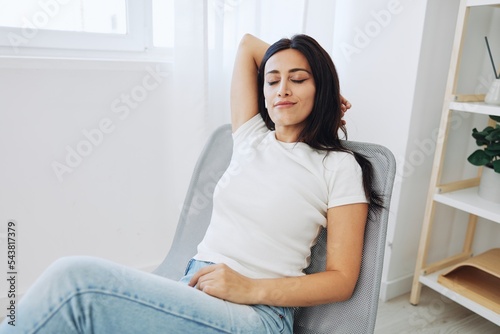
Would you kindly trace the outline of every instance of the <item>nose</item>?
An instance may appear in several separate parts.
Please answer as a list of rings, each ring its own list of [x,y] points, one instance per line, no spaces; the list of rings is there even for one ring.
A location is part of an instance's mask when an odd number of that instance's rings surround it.
[[[286,96],[287,96],[291,95],[291,91],[288,89],[287,84],[285,80],[283,80],[280,84],[279,89],[277,93],[277,95],[281,97]]]

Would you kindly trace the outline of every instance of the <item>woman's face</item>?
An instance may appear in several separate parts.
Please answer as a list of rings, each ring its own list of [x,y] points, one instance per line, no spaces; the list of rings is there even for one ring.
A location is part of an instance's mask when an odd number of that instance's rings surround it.
[[[304,55],[295,49],[288,49],[278,52],[269,58],[265,66],[264,87],[264,96],[270,118],[275,124],[277,140],[289,141],[293,141],[293,133],[297,136],[303,128],[306,120],[313,108],[316,89],[314,79],[308,62]],[[283,138],[278,138],[281,134]]]

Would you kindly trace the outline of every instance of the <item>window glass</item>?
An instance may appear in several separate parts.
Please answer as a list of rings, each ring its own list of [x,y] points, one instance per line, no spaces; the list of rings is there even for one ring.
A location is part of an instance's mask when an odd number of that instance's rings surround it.
[[[107,0],[103,1],[99,0],[50,0],[46,1],[34,0],[0,0],[0,26],[19,28],[32,28],[65,31],[97,33],[112,34],[127,34],[127,9],[126,0]]]
[[[152,3],[153,29],[153,45],[156,47],[163,47],[174,48],[174,22],[175,18],[174,13],[174,0],[153,0]]]

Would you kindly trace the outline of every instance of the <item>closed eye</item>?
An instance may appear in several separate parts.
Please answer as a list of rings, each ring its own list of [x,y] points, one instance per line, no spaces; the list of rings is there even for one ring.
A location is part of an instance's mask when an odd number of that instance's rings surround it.
[[[271,86],[276,84],[280,81],[279,80],[277,81],[271,81],[267,82],[269,86],[270,85]]]
[[[308,79],[292,80],[294,79],[290,80],[294,83],[300,83],[298,84],[302,83]]]

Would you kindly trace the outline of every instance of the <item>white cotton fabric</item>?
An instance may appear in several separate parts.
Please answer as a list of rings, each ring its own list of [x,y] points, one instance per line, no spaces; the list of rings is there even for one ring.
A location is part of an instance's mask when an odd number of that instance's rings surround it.
[[[225,264],[243,275],[253,278],[275,278],[305,275],[303,271],[309,264],[311,247],[315,244],[321,227],[326,227],[326,215],[328,208],[355,203],[368,203],[363,189],[361,168],[352,155],[344,152],[330,152],[318,151],[303,143],[285,143],[277,140],[274,131],[268,130],[259,113],[241,126],[233,135],[234,142],[233,153],[230,165],[219,181],[215,189],[212,218],[204,239],[198,246],[198,252],[194,258],[199,260]]]

